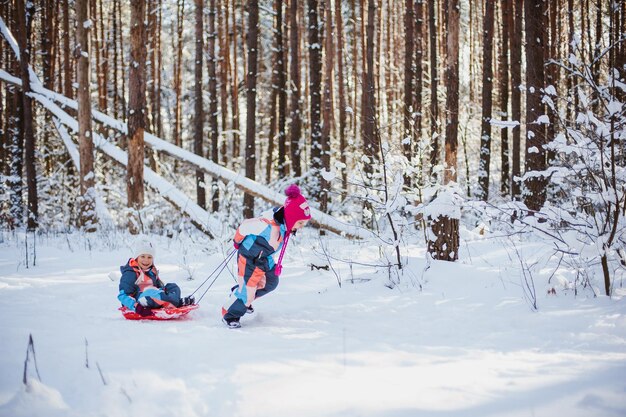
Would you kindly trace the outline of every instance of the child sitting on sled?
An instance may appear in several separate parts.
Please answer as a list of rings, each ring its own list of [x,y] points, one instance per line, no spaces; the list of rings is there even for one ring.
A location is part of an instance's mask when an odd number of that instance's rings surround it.
[[[123,306],[143,317],[147,317],[153,315],[152,309],[168,307],[179,307],[194,304],[194,297],[181,298],[181,291],[178,285],[174,283],[164,284],[159,277],[158,272],[154,264],[154,259],[156,252],[155,248],[150,241],[144,238],[140,238],[135,245],[134,258],[129,259],[126,265],[120,267],[121,275],[118,298]]]
[[[252,301],[272,291],[277,287],[282,266],[281,263],[290,235],[295,234],[297,230],[305,226],[311,218],[309,205],[296,185],[291,185],[284,191],[288,198],[282,207],[274,208],[263,213],[261,217],[245,220],[236,231],[234,239],[234,246],[238,251],[238,285],[232,288],[228,302],[222,307],[222,315],[224,323],[231,328],[240,328],[240,318],[247,312],[252,312]],[[274,260],[274,256],[280,249],[280,253],[277,264]]]

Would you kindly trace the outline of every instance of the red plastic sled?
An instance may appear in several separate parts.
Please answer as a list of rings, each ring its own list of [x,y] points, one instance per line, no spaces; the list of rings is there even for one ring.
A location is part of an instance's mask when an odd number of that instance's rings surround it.
[[[142,316],[135,312],[125,307],[120,307],[119,309],[122,313],[125,319],[130,320],[170,320],[182,318],[192,311],[200,307],[196,304],[185,306],[176,308],[176,307],[156,309],[153,309],[153,315],[149,316]]]

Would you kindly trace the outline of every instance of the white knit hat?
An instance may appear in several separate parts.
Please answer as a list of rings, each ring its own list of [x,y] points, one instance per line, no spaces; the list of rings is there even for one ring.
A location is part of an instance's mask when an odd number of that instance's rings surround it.
[[[156,249],[154,245],[145,237],[140,237],[136,242],[134,248],[134,259],[142,255],[150,255],[154,257],[156,253]]]

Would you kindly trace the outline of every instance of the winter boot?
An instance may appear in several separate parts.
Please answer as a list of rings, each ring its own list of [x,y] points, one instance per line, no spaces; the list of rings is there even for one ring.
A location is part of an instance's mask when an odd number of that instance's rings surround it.
[[[231,329],[240,328],[241,326],[239,318],[228,319],[224,319],[223,317],[222,321]]]
[[[193,296],[189,296],[187,297],[181,298],[180,302],[180,306],[187,306],[195,304],[195,299]]]
[[[254,313],[254,309],[251,304],[250,306],[246,307],[246,313],[249,314],[250,314]],[[231,295],[233,294],[235,290],[239,288],[239,285],[236,285],[231,288]]]

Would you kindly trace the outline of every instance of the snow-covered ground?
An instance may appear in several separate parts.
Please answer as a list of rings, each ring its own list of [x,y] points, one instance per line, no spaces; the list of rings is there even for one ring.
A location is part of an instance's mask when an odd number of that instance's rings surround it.
[[[556,295],[547,295],[547,279],[554,269],[549,262],[533,276],[537,291],[538,311],[534,311],[523,291],[520,264],[512,245],[529,259],[538,259],[550,250],[546,244],[495,239],[465,233],[460,262],[427,262],[423,246],[408,247],[409,259],[400,284],[389,290],[387,271],[371,269],[367,264],[381,263],[379,250],[373,243],[353,242],[338,238],[319,238],[311,228],[291,241],[278,290],[253,304],[257,312],[242,319],[243,328],[231,331],[220,322],[220,308],[233,282],[233,264],[217,280],[189,319],[169,322],[125,321],[117,309],[118,282],[108,278],[130,255],[131,239],[128,235],[39,237],[37,241],[37,265],[26,268],[24,236],[4,234],[0,249],[0,416],[242,416],[302,417],[337,416],[523,416],[614,417],[626,415],[626,300],[618,287],[616,297],[593,297],[591,291],[582,289],[577,296],[560,285],[568,280],[567,270],[551,280],[558,283]],[[229,246],[196,239],[151,236],[158,248],[156,263],[164,280],[177,282],[188,295],[221,263]],[[355,263],[331,262],[343,285],[332,270],[311,270],[310,264],[328,265],[320,244],[332,255]],[[29,334],[33,337],[40,383],[32,356],[28,364],[28,385],[22,384]],[[190,270],[195,280],[186,279]]]

